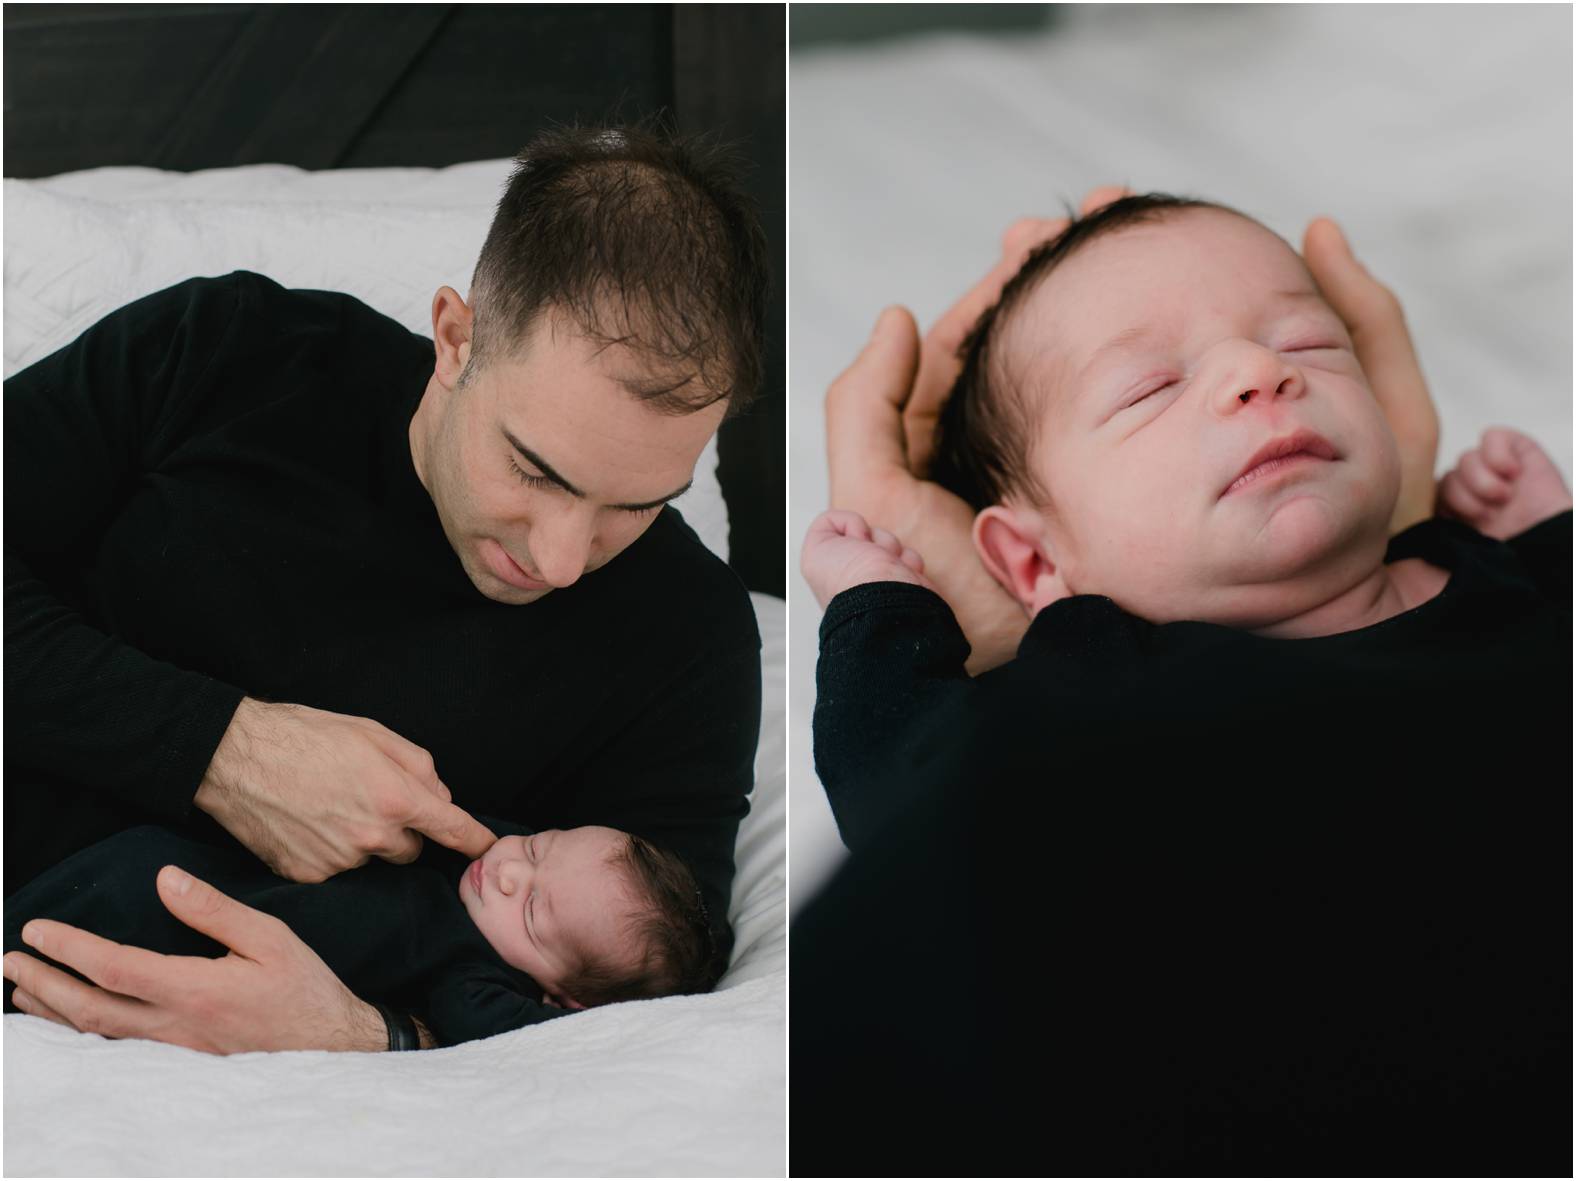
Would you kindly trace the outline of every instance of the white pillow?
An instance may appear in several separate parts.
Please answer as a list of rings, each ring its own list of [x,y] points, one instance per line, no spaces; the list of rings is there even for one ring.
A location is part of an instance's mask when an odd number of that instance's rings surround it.
[[[468,295],[471,274],[513,161],[463,163],[446,169],[375,169],[310,172],[284,165],[260,165],[183,174],[128,167],[101,168],[36,180],[4,180],[4,360],[6,377],[74,340],[85,329],[121,305],[194,276],[219,276],[241,268],[266,275],[284,286],[345,291],[425,337],[431,335],[431,299],[442,284]],[[727,511],[716,475],[715,437],[698,460],[693,487],[674,503],[709,549],[727,560]]]

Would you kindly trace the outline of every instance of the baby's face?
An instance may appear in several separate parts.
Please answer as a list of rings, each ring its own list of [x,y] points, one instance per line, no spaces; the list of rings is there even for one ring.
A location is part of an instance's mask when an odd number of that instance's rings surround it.
[[[593,826],[564,830],[547,830],[528,837],[502,836],[462,877],[458,892],[473,921],[505,962],[534,978],[552,1003],[577,1009],[581,1005],[563,993],[563,983],[586,959],[601,963],[630,963],[635,954],[624,931],[632,910],[620,873],[607,862],[624,847],[628,837],[614,829]]]
[[[1281,240],[1253,222],[1216,210],[1191,210],[1094,240],[1050,274],[1010,323],[1003,356],[1040,414],[1030,461],[1052,503],[1042,516],[1044,538],[1056,571],[1030,610],[1068,594],[1102,594],[1151,622],[1198,619],[1244,628],[1266,624],[1326,601],[1381,564],[1400,480],[1398,448],[1364,376],[1343,323],[1321,297],[1300,258]],[[1328,443],[1337,458],[1300,460],[1227,491],[1262,445],[1298,431],[1312,431]]]

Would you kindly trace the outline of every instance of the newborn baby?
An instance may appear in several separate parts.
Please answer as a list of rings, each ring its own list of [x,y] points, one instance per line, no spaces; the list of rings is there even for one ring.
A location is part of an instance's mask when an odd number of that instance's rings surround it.
[[[981,510],[974,534],[981,561],[1032,617],[1050,603],[1074,595],[1099,594],[1149,622],[1208,621],[1276,637],[1320,636],[1367,626],[1424,602],[1442,589],[1448,572],[1419,557],[1383,563],[1400,476],[1396,443],[1358,363],[1349,336],[1292,248],[1256,222],[1218,207],[1152,196],[1127,198],[1079,221],[1032,256],[975,330],[957,390],[945,410],[933,478]],[[1524,436],[1525,465],[1505,432],[1491,432],[1495,444],[1463,465],[1450,509],[1505,539],[1572,505],[1555,465]],[[834,556],[858,551],[817,546],[805,570],[823,603],[851,583]],[[866,550],[871,573],[917,583],[923,576],[889,556]]]
[[[110,939],[167,954],[220,955],[226,949],[174,919],[159,901],[153,884],[161,866],[174,863],[240,901],[282,919],[357,996],[421,1018],[442,1046],[485,1037],[576,1010],[627,999],[709,990],[720,970],[694,877],[679,858],[641,838],[603,826],[533,832],[491,817],[482,821],[502,836],[475,862],[429,841],[416,862],[402,867],[377,860],[315,885],[282,880],[241,847],[221,848],[153,825],[130,829],[80,852],[33,880],[5,902],[5,951],[22,950],[20,927],[35,917],[57,919]]]
[[[943,415],[933,477],[974,505],[978,556],[1032,619],[1013,661],[970,679],[966,638],[912,549],[848,511],[823,514],[808,531],[801,569],[823,606],[814,723],[814,761],[851,859],[832,887],[795,922],[809,991],[885,980],[897,963],[941,978],[944,990],[886,989],[882,1011],[794,1026],[793,1056],[829,1086],[820,1115],[858,1104],[862,1126],[882,1127],[867,1096],[885,1096],[893,1127],[909,1127],[938,1079],[967,1079],[934,1106],[967,1102],[978,1118],[1042,1130],[1046,1151],[1132,1175],[1343,1173],[1537,1173],[1569,1163],[1571,496],[1553,463],[1525,436],[1494,430],[1439,486],[1440,515],[1387,537],[1400,483],[1397,446],[1343,326],[1292,249],[1255,221],[1217,207],[1135,196],[1085,217],[1031,255],[967,343],[964,368]],[[957,986],[966,998],[956,1021],[935,1021]]]

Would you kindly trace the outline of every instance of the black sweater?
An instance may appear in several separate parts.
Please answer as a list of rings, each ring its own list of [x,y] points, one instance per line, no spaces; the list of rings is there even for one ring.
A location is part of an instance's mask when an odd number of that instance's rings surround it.
[[[967,643],[943,600],[924,589],[889,582],[858,587],[833,599],[821,624],[815,761],[852,857],[793,927],[795,995],[851,998],[793,1026],[794,1173],[931,1172],[1570,1175],[1571,513],[1564,512],[1505,544],[1445,519],[1421,523],[1392,539],[1387,560],[1420,555],[1452,572],[1437,598],[1367,629],[1306,640],[1275,640],[1199,621],[1153,626],[1098,595],[1067,598],[1038,613],[1011,663],[971,681],[964,672]]]
[[[35,917],[59,920],[114,941],[169,955],[224,956],[228,949],[175,919],[158,898],[155,880],[161,866],[175,864],[245,904],[283,920],[357,997],[421,1017],[443,1046],[491,1036],[569,1013],[546,1003],[536,981],[504,962],[476,927],[457,891],[471,859],[429,841],[414,864],[395,866],[377,859],[318,884],[294,883],[276,876],[244,848],[219,848],[157,826],[138,826],[100,841],[41,874],[5,901],[4,950],[39,954],[21,942],[20,928]],[[533,830],[496,818],[482,818],[495,833],[526,835]],[[12,982],[5,982],[6,1011],[11,1011]]]
[[[284,289],[261,275],[192,279],[129,304],[6,382],[6,892],[106,834],[149,821],[177,825],[222,845],[234,843],[191,800],[242,695],[370,717],[428,750],[459,806],[546,828],[603,823],[671,847],[693,866],[719,925],[727,910],[737,824],[746,812],[759,719],[759,639],[747,591],[669,507],[625,552],[571,586],[524,607],[493,603],[471,585],[413,468],[406,431],[434,366],[433,344],[343,293]]]

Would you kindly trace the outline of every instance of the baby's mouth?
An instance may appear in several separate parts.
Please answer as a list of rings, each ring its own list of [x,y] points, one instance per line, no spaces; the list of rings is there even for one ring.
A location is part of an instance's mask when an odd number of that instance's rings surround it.
[[[1323,437],[1310,430],[1300,430],[1273,440],[1260,447],[1234,479],[1220,494],[1222,498],[1236,490],[1282,468],[1310,460],[1332,461],[1339,458],[1334,449]]]

